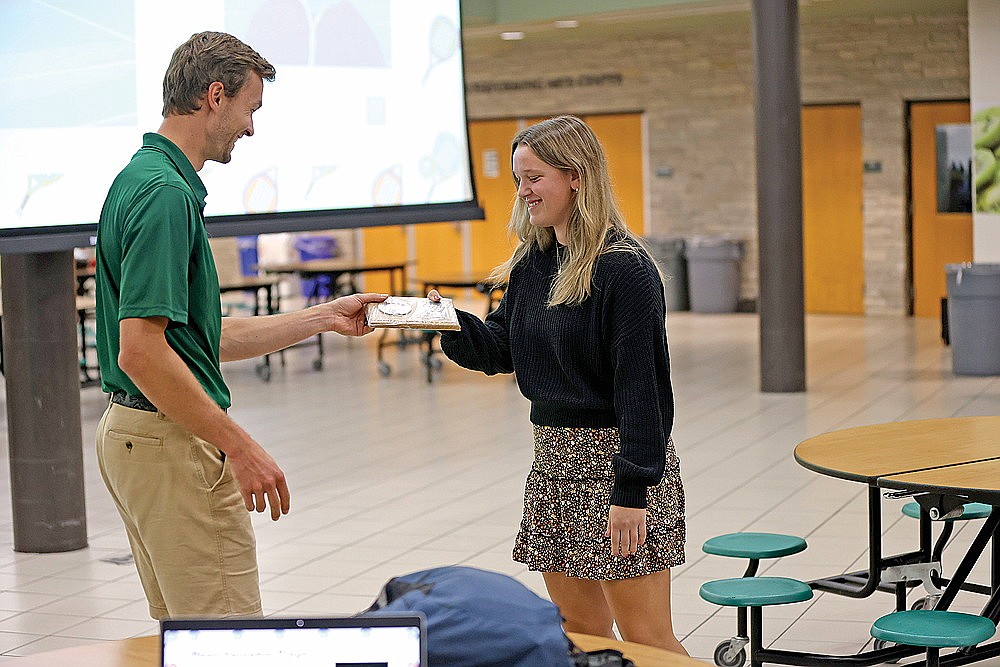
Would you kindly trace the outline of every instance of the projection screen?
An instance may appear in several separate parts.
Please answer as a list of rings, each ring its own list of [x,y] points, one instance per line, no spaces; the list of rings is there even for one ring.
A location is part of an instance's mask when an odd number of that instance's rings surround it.
[[[482,218],[471,175],[465,108],[459,0],[3,0],[0,4],[0,232],[0,252],[60,250],[92,243],[102,202],[113,179],[140,146],[143,132],[156,131],[161,120],[163,74],[174,48],[195,32],[218,29],[239,36],[277,67],[276,81],[265,84],[263,106],[255,115],[255,135],[239,140],[229,165],[208,162],[200,174],[209,192],[206,211],[209,234],[220,236]]]

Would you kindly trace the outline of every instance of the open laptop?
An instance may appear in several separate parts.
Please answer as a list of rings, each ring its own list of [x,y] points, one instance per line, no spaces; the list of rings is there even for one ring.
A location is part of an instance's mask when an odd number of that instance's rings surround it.
[[[174,619],[161,621],[161,667],[427,667],[426,621],[421,613],[409,614],[382,614],[367,616],[315,618]]]

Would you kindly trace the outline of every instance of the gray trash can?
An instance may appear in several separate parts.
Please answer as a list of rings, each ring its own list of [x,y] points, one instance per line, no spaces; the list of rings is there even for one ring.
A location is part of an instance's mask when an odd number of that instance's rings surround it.
[[[949,264],[945,265],[948,297],[948,324],[953,363],[953,373],[963,375],[1000,375],[1000,264],[968,263],[964,264]]]
[[[743,241],[727,237],[712,237],[702,236],[692,238],[687,242],[685,251],[688,267],[688,284],[690,296],[690,307],[693,312],[712,313],[735,312],[738,304],[740,285],[739,262],[743,254]]]
[[[664,276],[664,293],[668,312],[685,311],[689,309],[687,270],[687,263],[684,253],[686,240],[682,237],[670,237],[650,237],[645,239],[655,260]]]

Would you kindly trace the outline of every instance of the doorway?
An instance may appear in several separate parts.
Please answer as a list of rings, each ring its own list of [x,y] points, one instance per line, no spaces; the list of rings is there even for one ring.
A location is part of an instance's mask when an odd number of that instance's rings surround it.
[[[864,314],[863,221],[863,176],[861,108],[858,104],[805,106],[802,111],[803,264],[806,313]]]
[[[909,104],[909,150],[911,216],[910,223],[910,257],[912,314],[917,317],[941,318],[941,301],[947,294],[944,264],[971,261],[973,256],[972,212],[957,212],[939,195],[938,172],[938,155],[943,136],[945,143],[949,128],[970,124],[970,113],[968,101],[947,102],[917,102]]]

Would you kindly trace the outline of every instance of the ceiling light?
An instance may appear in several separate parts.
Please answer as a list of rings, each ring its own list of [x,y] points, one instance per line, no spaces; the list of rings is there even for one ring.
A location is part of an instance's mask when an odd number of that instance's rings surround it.
[[[518,31],[512,31],[510,32],[504,32],[500,33],[501,39],[510,41],[513,40],[519,40],[523,39],[525,35],[524,32]]]
[[[575,28],[579,26],[579,20],[558,20],[553,23],[556,28]]]

